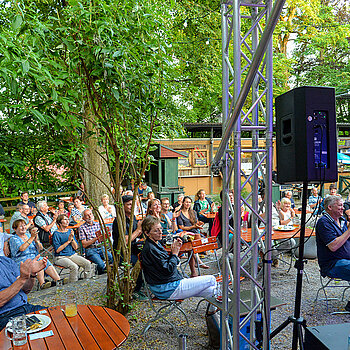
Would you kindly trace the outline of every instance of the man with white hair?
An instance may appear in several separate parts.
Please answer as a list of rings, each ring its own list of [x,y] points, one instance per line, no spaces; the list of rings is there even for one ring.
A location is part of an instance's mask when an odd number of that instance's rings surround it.
[[[48,215],[49,208],[47,202],[45,201],[39,201],[37,204],[37,208],[38,212],[35,217],[34,220],[34,224],[38,227],[39,231],[39,238],[42,244],[48,245],[50,240],[49,241],[49,237],[57,230],[56,220],[58,216],[57,210],[54,214],[52,218]]]
[[[289,199],[291,203],[291,208],[294,209],[295,207],[295,203],[293,198],[293,194],[292,191],[286,191],[285,193],[285,197]]]
[[[100,224],[98,222],[94,222],[94,216],[91,209],[85,209],[83,213],[83,219],[85,223],[79,227],[79,238],[86,253],[86,258],[97,265],[98,274],[102,274],[106,272],[106,266],[105,259],[106,261],[105,253],[105,249],[98,246],[98,244],[102,239]],[[109,264],[113,264],[113,259],[112,255],[108,250],[108,260]]]
[[[344,210],[342,198],[336,195],[329,195],[324,202],[325,213],[318,221],[316,227],[316,235],[318,262],[321,270],[321,275],[350,281],[350,228],[348,228],[346,221],[343,216],[343,210]],[[345,308],[348,311],[350,311],[350,302],[349,300]]]

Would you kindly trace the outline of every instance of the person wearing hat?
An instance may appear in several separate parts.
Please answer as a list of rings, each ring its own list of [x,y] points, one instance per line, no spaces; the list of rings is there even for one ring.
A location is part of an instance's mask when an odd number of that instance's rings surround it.
[[[140,249],[138,247],[138,243],[139,239],[142,234],[141,224],[143,220],[137,221],[135,215],[133,215],[133,223],[131,237],[131,263],[134,267],[138,259],[138,254],[140,253]],[[129,195],[124,195],[122,198],[123,206],[125,214],[126,222],[126,226],[125,237],[126,243],[128,243],[129,237],[130,225],[132,213],[132,204],[133,196]],[[116,252],[118,246],[119,238],[120,234],[118,226],[118,220],[119,219],[115,218],[113,224],[112,230],[113,242],[113,248]],[[142,280],[140,275],[137,281],[133,295],[134,298],[140,300],[146,300],[146,296],[140,291],[142,284]],[[122,256],[121,259],[122,262]]]

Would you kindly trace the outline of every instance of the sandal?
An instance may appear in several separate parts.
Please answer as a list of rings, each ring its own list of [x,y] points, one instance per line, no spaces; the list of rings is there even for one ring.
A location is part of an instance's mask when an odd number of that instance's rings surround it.
[[[208,269],[211,268],[207,265],[203,263],[201,263],[200,262],[199,267],[204,269]],[[196,263],[195,267],[198,268],[198,266]]]

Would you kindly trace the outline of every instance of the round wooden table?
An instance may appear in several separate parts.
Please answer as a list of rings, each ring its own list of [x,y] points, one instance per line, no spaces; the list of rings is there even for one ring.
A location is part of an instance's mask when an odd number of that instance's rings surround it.
[[[33,350],[40,349],[50,349],[54,350],[63,349],[81,350],[94,349],[102,349],[106,350],[118,348],[128,337],[130,330],[130,326],[126,318],[121,314],[111,309],[105,307],[88,305],[78,305],[78,313],[76,316],[67,318],[60,307],[52,307],[34,313],[50,316],[52,323],[41,332],[52,330],[54,335],[36,340],[31,340],[28,334],[28,343],[20,347],[15,347],[16,350],[29,349]],[[12,349],[11,341],[6,338],[4,329],[0,334],[0,349]]]

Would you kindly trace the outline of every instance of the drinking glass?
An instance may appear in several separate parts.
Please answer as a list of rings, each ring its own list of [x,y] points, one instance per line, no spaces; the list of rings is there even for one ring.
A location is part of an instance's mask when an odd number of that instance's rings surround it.
[[[221,283],[217,282],[215,293],[215,296],[218,301],[222,301],[222,287]]]
[[[247,232],[248,230],[248,222],[246,221],[242,221],[242,232]]]
[[[63,306],[65,302],[64,292],[63,281],[64,280],[58,280],[56,283],[56,293],[55,297],[57,306],[59,306],[64,312],[63,307]]]
[[[21,346],[27,343],[27,335],[26,316],[24,315],[20,316],[19,316],[11,318],[7,325],[6,324],[5,334],[8,339],[13,341],[13,345],[16,346]],[[12,338],[7,334],[12,331]]]
[[[77,315],[77,301],[76,294],[73,292],[67,292],[66,297],[65,309],[65,313],[67,317],[73,317]]]
[[[166,237],[166,243],[165,243],[167,248],[170,248],[173,242],[173,236],[172,234],[168,234]]]

